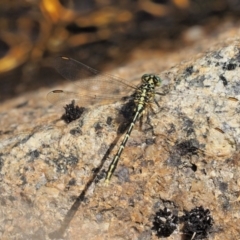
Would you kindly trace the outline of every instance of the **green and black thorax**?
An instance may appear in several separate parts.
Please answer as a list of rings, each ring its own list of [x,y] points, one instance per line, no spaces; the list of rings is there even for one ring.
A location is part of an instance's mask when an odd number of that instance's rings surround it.
[[[155,88],[156,86],[160,86],[161,82],[161,79],[157,76],[153,74],[144,74],[142,77],[142,83],[138,88],[133,96],[134,98],[134,102],[136,106],[135,112],[136,111],[142,112],[149,103],[153,102],[155,95]]]

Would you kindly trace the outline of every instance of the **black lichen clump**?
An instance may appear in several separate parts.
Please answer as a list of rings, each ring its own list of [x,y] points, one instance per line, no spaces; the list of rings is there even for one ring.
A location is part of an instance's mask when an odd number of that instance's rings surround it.
[[[228,70],[229,71],[234,70],[237,66],[237,64],[233,63],[224,63],[223,66],[223,70]]]
[[[111,117],[107,117],[107,119],[106,123],[109,125],[111,125],[113,120]]]
[[[222,75],[220,75],[220,80],[222,81],[224,86],[227,86],[228,84],[228,82],[226,78]]]
[[[180,221],[184,223],[183,232],[185,234],[185,238],[183,239],[192,239],[196,240],[199,239],[203,239],[207,237],[213,225],[213,219],[210,214],[210,212],[207,208],[206,210],[201,206],[193,209],[189,212],[186,212],[185,215],[180,218]]]
[[[64,107],[65,111],[65,112],[61,118],[62,119],[68,124],[69,123],[77,119],[81,116],[85,109],[85,108],[77,106],[75,106],[75,102],[74,100],[69,104],[68,104]]]
[[[174,231],[177,227],[178,221],[178,216],[172,214],[172,213],[169,209],[165,207],[162,211],[161,208],[156,214],[154,218],[153,224],[153,228],[152,229],[158,233],[155,234],[159,237],[169,237]]]
[[[189,76],[193,74],[191,73],[195,72],[193,70],[193,66],[190,66],[186,68],[185,71],[186,76]]]
[[[196,146],[197,144],[198,143],[193,140],[186,140],[188,141],[184,141],[176,144],[175,147],[176,150],[180,156],[184,156],[188,154],[195,155],[197,155],[198,151],[198,148]]]

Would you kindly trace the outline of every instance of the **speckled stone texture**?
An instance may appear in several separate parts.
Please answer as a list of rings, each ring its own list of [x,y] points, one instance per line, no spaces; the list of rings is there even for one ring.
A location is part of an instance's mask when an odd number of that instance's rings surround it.
[[[240,239],[239,182],[240,162],[239,155],[240,131],[240,120],[239,116],[240,106],[240,40],[232,39],[225,42],[219,42],[208,51],[192,59],[185,54],[189,61],[177,65],[162,72],[161,64],[165,59],[153,59],[146,62],[136,62],[113,73],[134,82],[139,83],[138,77],[145,73],[147,68],[159,74],[163,81],[163,86],[157,90],[164,95],[156,95],[160,108],[153,105],[154,113],[149,110],[148,119],[143,118],[142,126],[136,125],[127,144],[115,173],[109,185],[105,185],[102,177],[120,143],[122,135],[117,133],[120,124],[128,122],[120,113],[124,102],[120,100],[111,104],[96,107],[92,106],[84,112],[80,119],[74,121],[67,125],[60,118],[62,113],[53,106],[49,106],[45,98],[46,94],[50,89],[38,91],[5,103],[0,107],[0,165],[1,171],[0,200],[1,206],[0,223],[0,239],[7,239],[119,239],[158,239],[152,228],[155,213],[166,206],[180,215],[199,206],[209,210],[214,222],[212,229],[208,234],[208,239]],[[184,236],[181,223],[168,239],[191,239],[192,236]],[[108,149],[117,142],[109,154]],[[69,85],[70,89],[75,87]]]

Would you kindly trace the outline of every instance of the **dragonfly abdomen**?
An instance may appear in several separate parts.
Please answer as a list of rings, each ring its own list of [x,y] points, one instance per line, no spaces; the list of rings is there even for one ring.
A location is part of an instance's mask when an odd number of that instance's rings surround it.
[[[131,123],[118,150],[111,163],[108,170],[105,181],[109,182],[116,168],[121,155],[124,149],[136,122],[139,118],[144,110],[147,106],[147,105],[153,101],[155,94],[155,87],[160,85],[161,81],[161,80],[158,76],[151,74],[144,74],[142,77],[142,82],[143,82],[136,91],[135,94],[134,101],[136,105],[134,117]]]

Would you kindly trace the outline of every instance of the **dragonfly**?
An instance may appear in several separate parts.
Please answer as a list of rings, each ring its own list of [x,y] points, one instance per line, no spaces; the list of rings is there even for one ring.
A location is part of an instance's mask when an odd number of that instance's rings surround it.
[[[62,90],[54,90],[48,93],[47,98],[51,103],[64,103],[67,101],[76,99],[81,105],[81,107],[86,107],[93,104],[98,105],[107,104],[118,100],[128,96],[133,100],[134,106],[132,115],[132,119],[125,134],[117,152],[114,157],[110,165],[106,174],[105,182],[109,182],[116,169],[123,151],[134,128],[135,123],[140,119],[147,108],[152,107],[152,103],[155,102],[159,106],[155,98],[159,93],[155,90],[162,84],[162,80],[157,74],[143,74],[141,78],[142,83],[138,86],[133,86],[126,81],[118,77],[106,73],[102,73],[86,65],[71,58],[65,57],[58,57],[55,61],[55,68],[63,77],[75,83],[78,79],[79,92],[74,92]],[[216,127],[217,131],[224,133],[224,131]],[[233,101],[238,101],[234,98],[232,98]]]
[[[107,172],[105,181],[109,182],[116,168],[120,158],[136,122],[142,115],[146,107],[154,101],[155,93],[155,88],[161,84],[161,80],[160,77],[154,74],[144,74],[141,79],[142,83],[139,87],[134,87],[117,77],[107,74],[100,73],[96,70],[82,63],[70,58],[64,57],[60,57],[56,59],[55,67],[60,74],[67,79],[74,81],[81,79],[83,79],[80,84],[83,90],[89,88],[91,89],[83,93],[77,93],[60,90],[54,90],[47,94],[47,98],[50,102],[55,103],[67,100],[71,97],[75,99],[80,99],[81,106],[86,106],[92,104],[102,104],[107,103],[111,100],[112,101],[120,97],[127,96],[123,93],[126,88],[130,88],[134,93],[132,96],[135,107],[134,109],[133,118],[127,130],[118,150],[111,163]],[[110,93],[102,95],[102,92],[107,91]]]

